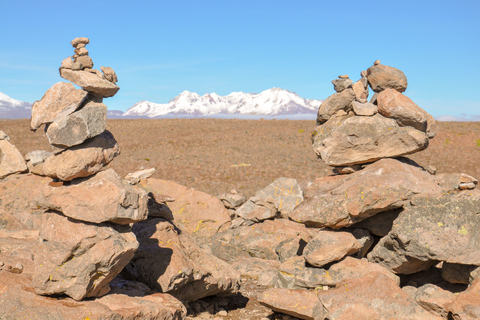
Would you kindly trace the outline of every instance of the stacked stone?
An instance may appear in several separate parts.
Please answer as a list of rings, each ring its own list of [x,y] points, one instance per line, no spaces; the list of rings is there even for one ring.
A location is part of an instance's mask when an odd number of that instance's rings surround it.
[[[43,191],[37,202],[40,207],[48,209],[43,215],[39,238],[34,254],[35,268],[33,279],[36,292],[43,295],[66,294],[77,300],[104,295],[110,290],[108,285],[130,260],[139,246],[129,224],[147,219],[147,196],[145,191],[134,187],[122,179],[113,169],[100,171],[120,153],[119,146],[111,133],[106,130],[107,107],[102,102],[104,97],[111,97],[120,89],[114,82],[116,75],[109,67],[104,75],[99,71],[92,69],[93,63],[84,46],[89,43],[89,38],[76,38],[71,42],[75,50],[75,55],[64,60],[60,69],[60,75],[83,89],[77,89],[70,83],[60,82],[51,87],[41,100],[34,103],[32,107],[31,129],[36,130],[45,123],[45,132],[54,152],[35,152],[29,155],[31,165],[43,174],[54,179]]]
[[[348,76],[341,76],[337,79],[332,81],[336,92],[325,100],[319,108],[317,119],[317,127],[313,135],[313,143],[315,151],[328,165],[338,167],[355,165],[373,162],[379,159],[397,157],[418,152],[428,147],[429,140],[435,136],[438,129],[432,116],[416,105],[413,101],[403,94],[407,87],[407,78],[403,72],[395,68],[383,65],[377,60],[368,70],[361,72],[361,79],[354,83]],[[367,102],[370,87],[375,93],[369,102]]]

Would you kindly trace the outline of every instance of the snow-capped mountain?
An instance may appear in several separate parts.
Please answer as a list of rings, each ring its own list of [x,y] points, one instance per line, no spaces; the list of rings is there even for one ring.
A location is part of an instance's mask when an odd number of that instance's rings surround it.
[[[185,91],[166,104],[159,104],[147,101],[141,101],[135,104],[122,115],[125,117],[146,117],[153,118],[169,116],[190,116],[195,117],[223,115],[223,116],[236,115],[272,116],[305,115],[316,115],[318,108],[322,101],[305,99],[290,91],[278,88],[273,88],[264,91],[258,94],[251,93],[235,92],[223,97],[213,93],[208,93],[202,96],[193,92]]]
[[[27,102],[16,100],[0,92],[0,118],[30,118],[31,114],[31,108],[32,104]]]

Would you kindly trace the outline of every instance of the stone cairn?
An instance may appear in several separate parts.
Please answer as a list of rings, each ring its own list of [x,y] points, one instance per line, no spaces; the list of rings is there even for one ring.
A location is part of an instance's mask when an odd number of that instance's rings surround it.
[[[109,284],[129,262],[139,245],[129,224],[147,219],[147,193],[124,182],[113,169],[100,171],[120,153],[119,146],[111,133],[106,130],[107,107],[102,102],[104,98],[114,96],[119,89],[115,73],[110,67],[100,67],[103,72],[93,69],[93,62],[85,46],[89,43],[89,38],[74,38],[71,43],[75,50],[74,56],[63,60],[59,71],[61,76],[82,88],[77,90],[72,83],[60,82],[52,86],[45,94],[43,98],[32,105],[31,129],[36,130],[44,123],[45,132],[54,152],[36,151],[27,156],[32,172],[54,178],[44,189],[37,202],[40,207],[48,209],[42,216],[39,238],[34,254],[35,269],[33,279],[36,293],[43,295],[65,294],[76,300],[104,295],[110,291]]]

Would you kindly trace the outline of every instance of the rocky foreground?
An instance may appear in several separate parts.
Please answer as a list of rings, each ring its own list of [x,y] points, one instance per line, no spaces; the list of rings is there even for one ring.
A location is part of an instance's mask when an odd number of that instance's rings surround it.
[[[5,132],[0,135],[0,319],[172,319],[199,318],[233,319],[232,309],[241,307],[245,285],[258,285],[249,298],[258,300],[273,313],[234,315],[238,319],[272,319],[283,313],[285,319],[480,319],[480,249],[480,192],[476,188],[478,181],[465,173],[443,174],[430,167],[425,169],[404,156],[425,149],[438,130],[433,118],[404,95],[408,80],[400,70],[376,62],[355,84],[347,75],[332,81],[336,92],[320,106],[312,142],[318,157],[333,168],[335,174],[318,179],[303,189],[295,179],[281,177],[249,198],[234,191],[215,197],[168,181],[150,178],[156,169],[147,169],[121,177],[112,169],[105,168],[121,151],[113,135],[105,130],[106,108],[102,100],[118,92],[115,72],[110,68],[95,69],[85,45],[90,42],[86,37],[72,40],[75,55],[62,61],[61,76],[83,88],[75,89],[71,83],[56,83],[32,109],[31,130],[44,126],[52,151],[35,150],[22,157]],[[368,103],[369,86],[375,93]]]

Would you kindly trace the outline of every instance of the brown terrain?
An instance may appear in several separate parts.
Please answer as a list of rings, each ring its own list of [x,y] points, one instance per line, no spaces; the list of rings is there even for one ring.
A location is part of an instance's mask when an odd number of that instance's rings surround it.
[[[121,147],[121,155],[109,164],[122,176],[140,169],[153,167],[157,170],[153,177],[176,182],[180,184],[215,196],[235,189],[249,197],[279,177],[296,178],[303,187],[317,178],[330,174],[332,170],[315,156],[309,136],[315,127],[315,121],[213,119],[178,119],[136,120],[108,120],[107,129],[111,131]],[[480,168],[478,164],[480,157],[480,122],[440,122],[440,131],[435,138],[431,140],[428,148],[410,157],[422,166],[435,166],[438,172],[449,173],[465,173],[480,179]],[[9,134],[11,141],[23,155],[30,151],[40,149],[51,150],[47,139],[41,130],[34,133],[29,130],[29,119],[0,121],[0,129]]]

